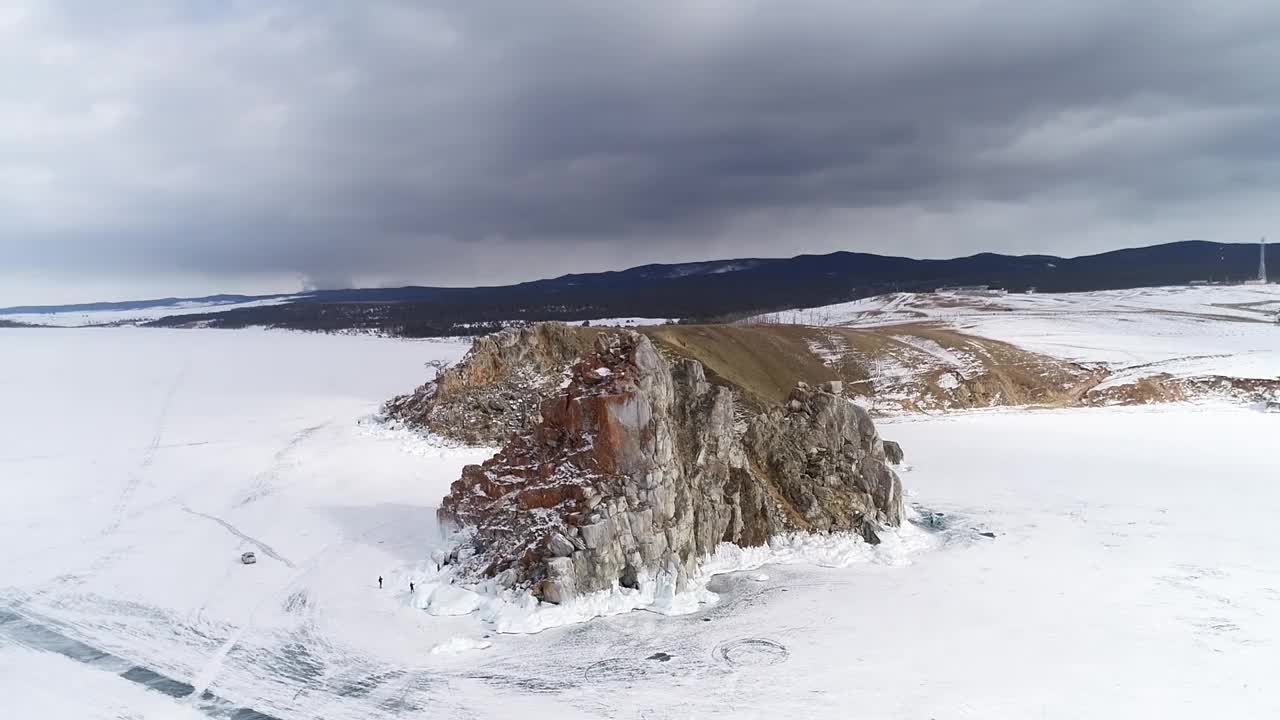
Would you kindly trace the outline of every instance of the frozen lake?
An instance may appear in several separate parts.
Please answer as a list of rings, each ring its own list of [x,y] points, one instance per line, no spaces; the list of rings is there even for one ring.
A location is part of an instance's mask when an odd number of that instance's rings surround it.
[[[797,717],[937,718],[1262,717],[1280,714],[1280,694],[1270,676],[1280,660],[1280,540],[1273,528],[1280,416],[1227,406],[984,413],[881,423],[881,433],[906,449],[908,500],[942,517],[935,547],[900,565],[866,563],[843,568],[785,565],[716,578],[721,601],[679,618],[634,612],[528,635],[499,635],[474,616],[436,617],[417,609],[407,590],[438,543],[433,509],[463,464],[484,459],[485,451],[440,448],[368,422],[382,401],[427,379],[424,360],[461,357],[465,345],[263,331],[177,331],[120,329],[0,330],[0,544],[0,709],[12,717],[250,717],[249,711],[276,718]],[[257,552],[257,565],[240,565],[243,551]]]

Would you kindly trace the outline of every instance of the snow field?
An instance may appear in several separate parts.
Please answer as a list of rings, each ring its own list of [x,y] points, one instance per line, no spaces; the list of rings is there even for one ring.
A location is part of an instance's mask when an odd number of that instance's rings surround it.
[[[841,717],[1001,719],[1268,717],[1280,714],[1280,695],[1269,676],[1280,661],[1280,542],[1272,523],[1280,416],[1215,405],[972,413],[879,421],[882,436],[903,444],[909,497],[938,527],[906,527],[875,548],[837,537],[779,538],[769,549],[723,549],[705,565],[707,602],[683,607],[653,579],[651,598],[630,607],[681,613],[629,612],[569,624],[616,608],[493,608],[439,582],[431,554],[442,546],[433,511],[464,463],[482,461],[488,452],[436,446],[366,421],[382,401],[425,380],[424,360],[461,357],[465,345],[259,331],[169,331],[128,329],[0,331],[0,544],[0,710],[16,717],[189,717],[200,704],[142,688],[94,665],[67,659],[15,633],[3,612],[272,717],[699,718]],[[238,563],[246,549],[259,554],[256,566]]]
[[[143,323],[169,316],[207,313],[268,306],[287,303],[295,299],[294,297],[283,297],[264,300],[258,300],[233,303],[181,302],[170,305],[124,310],[110,309],[75,312],[71,311],[61,312],[0,314],[0,319],[28,324],[55,327],[80,327]]]

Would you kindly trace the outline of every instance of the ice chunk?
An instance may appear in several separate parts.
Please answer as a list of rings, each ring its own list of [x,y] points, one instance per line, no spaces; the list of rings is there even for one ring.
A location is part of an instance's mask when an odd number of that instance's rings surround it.
[[[430,651],[432,655],[452,654],[456,654],[472,650],[488,649],[493,644],[488,640],[469,638],[460,636],[456,636],[434,646]]]
[[[467,589],[452,585],[441,585],[432,591],[428,599],[426,609],[429,614],[440,616],[450,616],[467,615],[477,610],[481,605],[481,598],[478,594]]]

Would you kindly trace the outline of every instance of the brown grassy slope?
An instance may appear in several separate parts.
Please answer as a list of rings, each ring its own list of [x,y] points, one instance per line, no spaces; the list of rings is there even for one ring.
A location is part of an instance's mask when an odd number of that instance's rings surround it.
[[[702,361],[712,379],[737,388],[756,406],[782,402],[797,380],[814,383],[837,379],[847,382],[849,394],[871,397],[884,410],[925,410],[1032,404],[1049,405],[1075,404],[1087,389],[1097,383],[1102,375],[1059,360],[1025,351],[1006,343],[970,336],[930,322],[867,328],[814,327],[793,325],[691,325],[650,327],[642,329],[666,352]]]
[[[782,403],[798,380],[815,384],[823,381],[841,379],[841,373],[825,364],[810,351],[806,341],[811,335],[810,329],[802,326],[673,325],[641,328],[666,353],[698,360],[704,365],[711,379],[737,388],[756,406]]]
[[[841,329],[845,333],[871,333],[883,341],[878,357],[896,358],[900,363],[920,367],[919,381],[905,381],[902,390],[920,397],[923,410],[929,407],[960,408],[999,405],[1073,405],[1084,393],[1103,379],[1105,374],[1066,361],[1027,351],[1005,342],[965,334],[936,323],[912,323],[865,330]],[[936,344],[952,355],[971,361],[962,371],[959,387],[948,388],[941,382],[945,376],[957,377],[954,371],[928,352],[920,350],[921,340]]]

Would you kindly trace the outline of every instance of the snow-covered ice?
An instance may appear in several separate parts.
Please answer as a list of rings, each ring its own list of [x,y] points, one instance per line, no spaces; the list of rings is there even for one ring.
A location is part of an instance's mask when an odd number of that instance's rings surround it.
[[[215,302],[181,301],[166,305],[156,305],[143,308],[125,309],[106,309],[29,313],[10,313],[0,314],[0,319],[29,324],[56,327],[78,327],[139,324],[170,316],[198,314],[277,305],[297,300],[298,296],[284,296],[277,298],[232,302]]]
[[[206,715],[171,698],[113,674],[96,669],[57,654],[0,642],[0,708],[6,718],[38,718],[42,720],[118,720],[122,718],[149,718],[177,720],[206,720]]]
[[[490,596],[435,587],[435,507],[464,463],[481,461],[488,452],[435,445],[369,421],[381,402],[422,382],[430,359],[457,360],[465,345],[263,331],[179,331],[128,329],[0,331],[0,609],[0,708],[11,717],[192,717],[207,714],[198,701],[145,688],[124,675],[166,678],[271,717],[685,718],[867,717],[872,718],[1267,718],[1280,714],[1280,694],[1269,676],[1280,661],[1280,539],[1272,525],[1280,415],[1218,405],[993,412],[881,421],[882,435],[903,444],[909,498],[940,527],[908,527],[876,548],[839,538],[779,538],[770,549],[723,550],[706,565],[708,594],[668,613],[628,612],[579,623],[530,611],[537,634],[503,634]],[[59,654],[49,637],[75,640],[79,661]],[[238,563],[246,549],[258,553],[256,566]],[[468,614],[431,614],[427,605]]]
[[[492,643],[487,640],[464,637],[458,636],[445,641],[432,648],[431,653],[436,655],[443,654],[455,654],[475,650],[482,650],[491,647]]]
[[[6,399],[0,424],[0,543],[24,550],[0,556],[0,609],[7,607],[87,644],[183,682],[200,684],[241,705],[285,718],[300,713],[299,689],[354,682],[346,674],[409,667],[436,642],[463,631],[416,610],[408,603],[408,571],[439,542],[432,509],[462,465],[488,456],[484,450],[443,449],[367,423],[384,399],[410,389],[427,374],[426,359],[456,360],[467,349],[462,343],[410,342],[265,331],[189,331],[125,328],[0,331],[0,394]],[[367,715],[363,702],[338,699],[327,713],[331,717]],[[258,564],[240,565],[240,552],[256,551]],[[386,590],[377,591],[377,576],[386,576]]]

